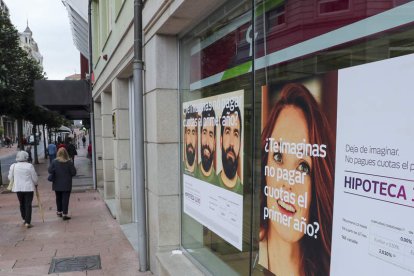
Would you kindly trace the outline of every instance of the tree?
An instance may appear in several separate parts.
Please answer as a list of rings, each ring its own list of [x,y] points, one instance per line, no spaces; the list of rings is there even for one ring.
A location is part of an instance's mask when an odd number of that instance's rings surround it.
[[[11,22],[8,14],[4,11],[0,9],[0,110],[5,113],[10,109],[12,101],[14,90],[10,85],[16,74],[16,69],[18,66],[20,59],[22,53],[18,42],[18,35],[17,31]]]
[[[19,147],[22,148],[23,130],[23,120],[32,121],[35,130],[37,125],[48,125],[48,127],[59,127],[64,121],[63,117],[54,112],[43,110],[34,104],[34,81],[44,79],[45,75],[40,65],[23,50],[19,46],[19,39],[17,31],[11,22],[8,14],[0,10],[0,109],[3,115],[7,115],[17,119],[18,127]],[[35,160],[37,160],[37,152],[35,146]]]
[[[39,112],[39,108],[34,105],[34,81],[39,80],[44,78],[44,74],[40,65],[23,50],[19,46],[17,29],[13,26],[7,13],[1,11],[0,14],[0,100],[0,109],[4,115],[8,115],[17,119],[18,125],[19,148],[22,144],[23,128],[23,120],[33,121],[37,119]]]

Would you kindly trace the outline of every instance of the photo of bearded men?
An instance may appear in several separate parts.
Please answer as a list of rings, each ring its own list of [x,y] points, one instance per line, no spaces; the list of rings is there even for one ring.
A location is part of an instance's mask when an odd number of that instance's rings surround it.
[[[198,178],[204,181],[215,184],[217,183],[217,177],[215,168],[216,152],[216,118],[214,109],[211,104],[207,103],[203,108],[201,115],[201,128],[200,132],[201,138],[201,153],[200,151],[201,162],[199,166],[199,174]]]
[[[218,186],[237,193],[238,194],[243,195],[243,187],[241,178],[238,172],[242,169],[242,164],[240,156],[242,152],[241,148],[242,146],[242,117],[238,102],[232,99],[224,106],[220,121],[220,129],[221,127],[220,137],[221,155],[222,169],[218,176]]]
[[[184,156],[183,165],[185,173],[196,177],[198,175],[197,156],[198,132],[198,114],[196,109],[191,105],[185,109],[184,132]]]

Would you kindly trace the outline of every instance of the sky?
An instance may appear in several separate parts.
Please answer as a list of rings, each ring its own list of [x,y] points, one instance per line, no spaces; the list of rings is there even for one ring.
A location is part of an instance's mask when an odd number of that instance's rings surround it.
[[[61,0],[4,0],[9,10],[11,20],[18,32],[23,32],[26,28],[28,19],[29,27],[33,34],[33,38],[38,44],[39,50],[43,57],[43,68],[46,73],[49,80],[61,80],[70,75],[80,72],[80,54],[74,45],[72,38],[72,34],[67,11]]]

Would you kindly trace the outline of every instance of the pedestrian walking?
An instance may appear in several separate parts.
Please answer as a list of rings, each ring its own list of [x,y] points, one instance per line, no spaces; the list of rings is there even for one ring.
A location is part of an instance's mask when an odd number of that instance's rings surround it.
[[[83,147],[85,148],[86,138],[84,135],[82,138]]]
[[[62,142],[60,142],[57,147],[57,149],[64,148],[66,149],[66,145]]]
[[[6,147],[9,148],[11,147],[11,141],[10,137],[7,136],[5,139]]]
[[[50,140],[49,143],[47,150],[48,150],[49,162],[50,165],[55,158],[56,158],[57,148],[55,144]]]
[[[29,144],[26,148],[26,153],[27,151],[28,157],[27,162],[32,163],[33,159],[32,161],[32,155],[31,150],[32,148]]]
[[[19,151],[16,156],[16,163],[12,164],[10,168],[8,177],[9,181],[15,181],[11,192],[16,192],[18,200],[19,200],[21,217],[22,217],[25,228],[31,228],[32,204],[35,189],[37,188],[37,183],[38,179],[37,174],[32,164],[27,162],[29,157],[27,151]]]
[[[76,154],[77,156],[77,151],[75,145],[71,142],[73,141],[69,141],[67,145],[66,146],[67,151],[71,160],[72,160],[72,161],[74,165],[74,159]]]
[[[48,173],[52,175],[52,188],[56,196],[57,216],[62,217],[64,221],[72,218],[68,216],[69,201],[72,188],[72,177],[76,175],[76,169],[70,159],[68,153],[65,148],[60,148],[57,152],[57,156],[55,160],[53,160],[48,169]]]
[[[92,145],[90,142],[87,149],[87,157],[89,160],[91,164],[92,161]]]

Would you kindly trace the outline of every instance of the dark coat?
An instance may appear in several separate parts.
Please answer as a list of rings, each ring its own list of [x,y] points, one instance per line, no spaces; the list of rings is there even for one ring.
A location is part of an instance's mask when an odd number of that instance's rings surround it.
[[[53,174],[54,176],[54,180],[52,185],[52,189],[55,191],[71,191],[72,189],[72,177],[76,175],[76,169],[71,161],[63,162],[61,162],[56,159],[54,160],[53,160],[48,169],[49,174]]]
[[[72,159],[73,157],[73,156],[77,155],[77,152],[75,146],[72,144],[68,144],[66,147],[69,155]]]

